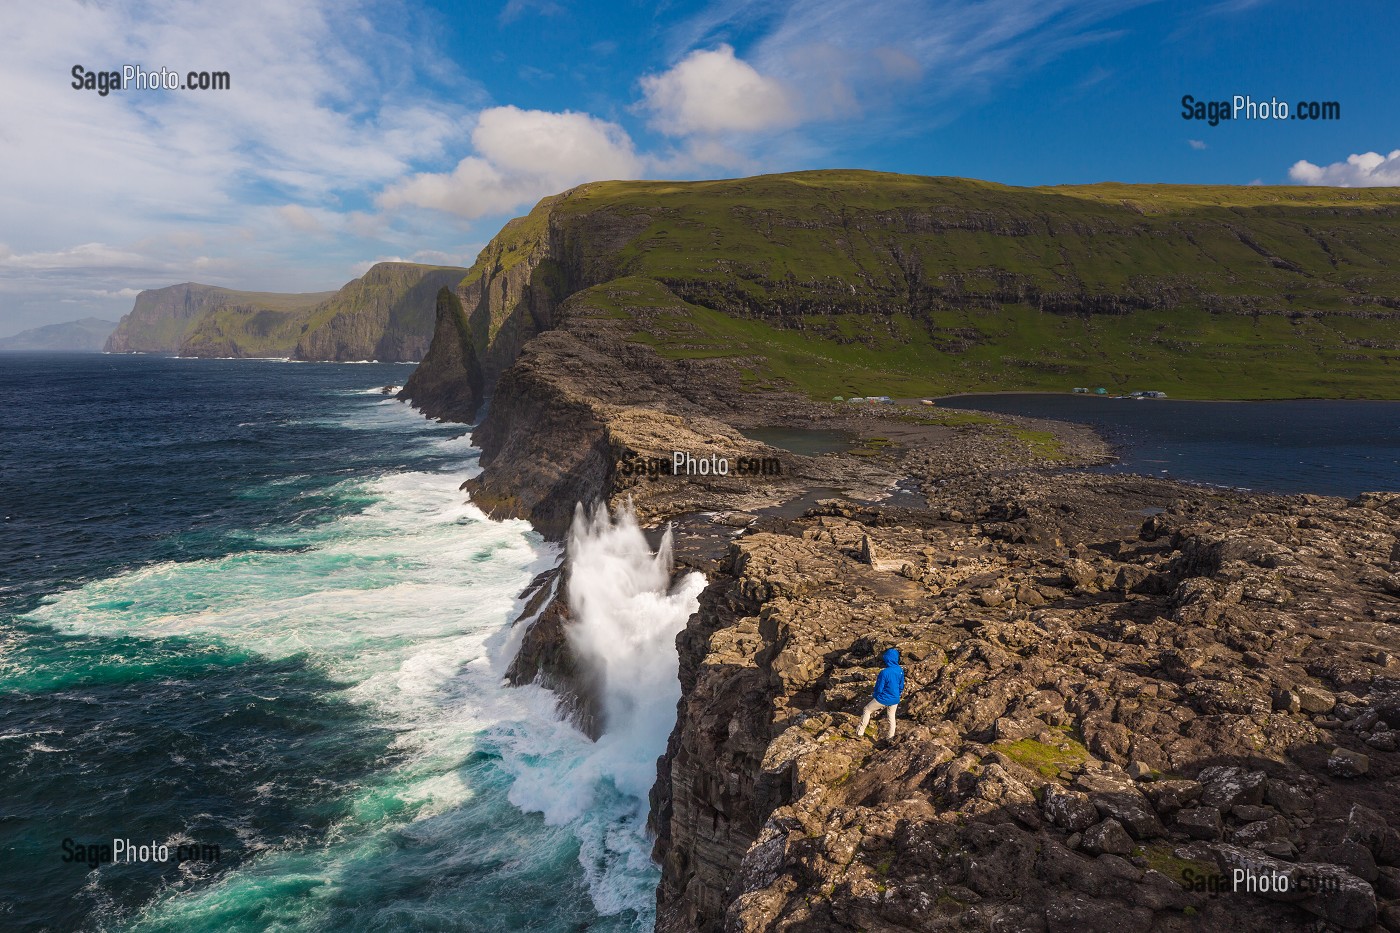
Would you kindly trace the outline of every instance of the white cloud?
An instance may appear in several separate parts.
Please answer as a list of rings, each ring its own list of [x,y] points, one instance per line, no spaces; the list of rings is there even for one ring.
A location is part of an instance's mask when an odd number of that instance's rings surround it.
[[[485,244],[478,244],[465,245],[460,251],[419,250],[407,257],[396,255],[382,255],[372,260],[366,260],[353,263],[348,268],[351,278],[359,278],[375,265],[382,262],[407,262],[431,265],[470,267]]]
[[[278,208],[276,212],[282,220],[294,229],[302,232],[313,233],[323,232],[325,228],[319,219],[304,207],[297,204],[289,204]]]
[[[504,25],[515,21],[527,13],[532,11],[541,16],[551,17],[560,15],[565,12],[564,7],[553,0],[509,0],[498,15],[499,22]]]
[[[468,267],[474,263],[484,244],[479,243],[466,246],[457,251],[419,250],[412,255],[411,260],[419,263],[439,265]]]
[[[403,262],[408,261],[400,256],[382,256],[372,260],[366,260],[354,263],[350,267],[350,274],[352,278],[359,278],[369,271],[373,266],[381,262]]]
[[[471,137],[477,154],[462,159],[451,173],[420,173],[385,189],[376,200],[379,207],[390,210],[411,206],[444,211],[468,218],[510,211],[582,182],[609,179],[629,179],[639,177],[645,167],[627,133],[620,126],[583,113],[528,110],[507,106],[482,111]]]
[[[1400,148],[1384,155],[1373,151],[1349,156],[1345,162],[1335,162],[1321,167],[1306,160],[1299,160],[1288,170],[1291,181],[1305,185],[1347,187],[1383,187],[1400,186]]]
[[[743,56],[756,72],[786,88],[803,120],[883,119],[876,131],[904,132],[909,104],[939,104],[942,115],[951,116],[999,83],[1013,81],[1071,49],[1109,39],[1115,34],[1098,27],[1103,21],[1151,0],[986,0],[974,4],[959,0],[791,0],[777,5],[770,0],[731,0],[710,6],[672,31],[671,53],[678,56],[693,48],[707,46],[728,35],[762,33]],[[926,121],[940,119],[936,112],[923,117]]]
[[[1188,139],[1188,145],[1194,150],[1200,151],[1205,150],[1209,147],[1204,141],[1195,139]]]
[[[0,258],[0,270],[18,270],[30,273],[45,273],[76,269],[110,269],[145,265],[154,269],[158,264],[148,262],[147,258],[138,252],[112,247],[102,243],[92,242],[61,250],[32,252],[21,254],[7,249]]]
[[[792,94],[780,81],[760,74],[753,66],[736,57],[730,45],[720,45],[714,49],[693,51],[667,72],[641,78],[645,106],[653,115],[653,124],[664,133],[679,136],[762,132],[788,127],[798,122],[799,116]]]
[[[4,87],[5,114],[0,136],[0,235],[23,260],[0,264],[0,318],[17,327],[46,323],[54,302],[74,298],[99,315],[119,314],[131,305],[121,292],[204,276],[213,283],[288,290],[324,288],[340,276],[349,253],[364,255],[364,245],[305,236],[319,224],[332,236],[375,238],[396,249],[408,232],[344,217],[342,203],[394,181],[464,141],[480,91],[433,55],[432,38],[407,19],[394,19],[367,0],[252,0],[232,5],[216,0],[135,0],[120,4],[55,0],[39,5],[0,4],[0,86]],[[116,91],[105,96],[70,87],[72,64],[103,71],[129,63],[149,69],[229,71],[230,91]],[[452,93],[423,94],[414,67],[432,68],[431,81]]]

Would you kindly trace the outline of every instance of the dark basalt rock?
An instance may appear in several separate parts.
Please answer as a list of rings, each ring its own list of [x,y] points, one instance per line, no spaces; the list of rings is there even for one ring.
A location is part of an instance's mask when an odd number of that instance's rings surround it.
[[[1400,913],[1397,855],[1400,611],[1395,562],[1400,496],[1382,492],[1352,499],[1252,495],[1072,469],[1105,459],[1103,444],[1071,426],[1010,421],[1054,434],[1064,454],[1058,463],[1010,442],[1005,425],[915,426],[910,412],[815,403],[771,389],[741,393],[743,361],[664,356],[631,338],[639,325],[685,301],[792,327],[821,328],[818,318],[896,301],[936,307],[1032,299],[1053,313],[1125,313],[1178,303],[1188,286],[1136,281],[1119,293],[1031,285],[1015,276],[922,281],[918,263],[884,241],[901,289],[827,281],[762,281],[736,263],[732,277],[627,280],[618,251],[663,210],[606,209],[560,221],[548,203],[485,251],[472,284],[442,299],[433,349],[404,394],[437,416],[481,421],[474,434],[484,469],[465,489],[490,514],[529,518],[548,538],[561,538],[578,501],[631,502],[645,524],[678,518],[676,554],[710,581],[677,644],[682,700],[651,796],[661,933],[949,929],[1314,931],[1319,921],[1354,930]],[[554,685],[586,730],[589,686],[568,652],[566,601],[557,594],[524,634],[511,679]],[[1049,220],[991,215],[968,208],[855,213],[837,222],[842,237],[891,229],[987,229],[1010,239],[1037,235]],[[852,731],[887,646],[901,649],[908,678],[896,739],[875,743]],[[890,448],[805,458],[750,441],[740,427],[817,426],[888,439]],[[671,453],[779,456],[782,475],[744,478],[636,474],[624,465]],[[1222,874],[1241,866],[1319,882],[1298,898],[1219,892]],[[1257,296],[1192,296],[1208,309],[1259,312]],[[1085,215],[1086,231],[1139,236],[1138,220],[1124,212],[1111,223]],[[898,479],[913,480],[915,501],[883,502]],[[763,216],[779,237],[789,217]]]

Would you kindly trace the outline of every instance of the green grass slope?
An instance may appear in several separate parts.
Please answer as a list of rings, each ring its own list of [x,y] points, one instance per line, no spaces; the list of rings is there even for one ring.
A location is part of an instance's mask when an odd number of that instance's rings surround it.
[[[321,302],[316,301],[282,310],[251,304],[236,303],[210,311],[200,317],[187,334],[179,350],[180,356],[207,357],[285,358],[290,356],[309,316]],[[319,293],[316,297],[326,301],[327,293]]]
[[[585,185],[543,202],[530,216],[508,226],[486,251],[497,268],[534,255],[536,285],[581,313],[633,318],[638,339],[670,357],[723,356],[741,362],[748,384],[792,387],[819,396],[863,394],[905,395],[1104,386],[1112,390],[1159,389],[1184,398],[1400,397],[1400,192],[1384,189],[1130,185],[1016,188],[978,181],[849,171],[823,171],[709,182],[608,182]]]

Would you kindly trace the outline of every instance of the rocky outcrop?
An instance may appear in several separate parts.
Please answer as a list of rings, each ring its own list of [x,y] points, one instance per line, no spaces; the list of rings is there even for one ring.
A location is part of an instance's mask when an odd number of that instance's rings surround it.
[[[484,250],[455,289],[438,296],[432,344],[400,395],[429,416],[465,422],[474,421],[486,395],[529,338],[551,326],[553,306],[564,294],[550,232],[553,204],[563,196],[544,200],[528,217],[511,220]]]
[[[683,691],[679,718],[653,798],[662,865],[658,930],[1157,929],[1283,930],[1363,929],[1400,920],[1400,834],[1394,734],[1400,726],[1400,610],[1391,558],[1400,496],[1341,499],[1221,496],[1154,481],[1030,474],[992,481],[970,475],[929,490],[930,509],[903,511],[830,503],[798,520],[758,527],[732,544],[679,645]],[[901,648],[909,675],[899,734],[892,743],[854,735],[853,724],[887,646]],[[860,556],[872,544],[890,567],[875,569]],[[1235,889],[1235,869],[1246,869],[1256,887]]]
[[[404,390],[399,393],[398,398],[407,398],[410,391],[416,407],[429,417],[466,422],[474,420],[483,398],[484,382],[483,369],[468,327],[460,299],[453,290],[442,288],[435,298],[435,327],[430,346],[421,363],[411,373]]]
[[[626,340],[582,298],[565,303],[559,328],[532,340],[500,382],[489,416],[477,429],[485,471],[466,486],[483,506],[530,518],[558,537],[576,500],[631,498],[646,519],[677,518],[677,557],[712,580],[679,643],[682,703],[652,797],[651,819],[664,876],[658,894],[658,930],[1100,929],[1131,923],[1146,929],[1313,930],[1319,920],[1356,930],[1394,914],[1400,865],[1391,865],[1396,753],[1400,600],[1394,585],[1398,498],[1248,497],[1160,481],[1047,471],[1021,455],[996,424],[930,427],[901,407],[859,411],[772,395],[725,404],[723,368],[698,371]],[[806,458],[767,448],[790,466],[782,479],[728,484],[708,478],[624,475],[621,464],[671,448],[754,452],[733,423],[842,424],[854,435],[897,438],[898,449]],[[580,728],[597,732],[578,667],[567,649],[567,599],[557,594],[522,635],[511,681],[550,684]],[[903,650],[910,682],[895,742],[875,743],[850,731],[886,645]],[[783,505],[820,482],[873,486],[904,474],[920,478],[922,501],[906,508],[838,496],[795,513]],[[1258,877],[1287,878],[1297,897],[1226,890],[1241,864]]]
[[[840,368],[837,346],[876,351],[931,341],[930,369],[987,346],[986,321],[1017,302],[1051,315],[1131,315],[1187,305],[1211,313],[1288,314],[1283,282],[1301,274],[1359,315],[1390,313],[1312,263],[1296,233],[1347,243],[1393,214],[1392,194],[1323,206],[1303,194],[1240,219],[1136,188],[1021,191],[948,180],[908,180],[904,188],[865,173],[818,173],[693,185],[600,183],[551,199],[500,234],[457,290],[440,294],[434,344],[403,394],[432,416],[475,421],[483,471],[463,486],[488,513],[526,518],[557,540],[579,501],[632,502],[644,523],[676,522],[676,560],[711,581],[679,642],[682,701],[651,798],[661,931],[1361,929],[1400,926],[1400,836],[1396,836],[1400,674],[1400,498],[1264,497],[1065,469],[1102,460],[1104,447],[1071,427],[909,406],[821,404],[792,391],[793,365]],[[569,653],[567,601],[556,584],[527,617],[510,679],[552,685],[579,726],[596,734],[586,681]],[[892,743],[853,733],[884,647],[903,651],[910,681]],[[804,457],[754,440],[755,427],[833,428],[851,437],[850,449]],[[681,475],[652,467],[674,454],[778,462],[760,475]],[[1121,262],[1087,259],[1105,244],[1152,244],[1153,272],[1123,280]],[[1000,371],[1064,364],[1066,348],[1037,343],[1037,361],[1002,353]],[[1133,355],[1196,352],[1189,339],[1133,339]],[[995,240],[1006,268],[970,269],[958,258]],[[1231,270],[1226,290],[1199,261],[1203,250]],[[1233,890],[1235,872],[1270,880],[1268,889]]]
[[[299,360],[409,362],[422,360],[427,353],[435,325],[439,290],[456,287],[468,270],[462,268],[430,266],[412,263],[386,262],[375,264],[361,277],[350,282],[312,313],[291,355]]]

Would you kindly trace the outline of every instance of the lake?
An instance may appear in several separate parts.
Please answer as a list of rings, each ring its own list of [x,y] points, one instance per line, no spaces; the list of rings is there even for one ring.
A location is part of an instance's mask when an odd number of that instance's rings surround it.
[[[966,395],[938,400],[938,407],[976,410],[1074,422],[1089,425],[1115,447],[1121,461],[1100,469],[1107,473],[1130,472],[1267,492],[1324,494],[1350,497],[1364,491],[1400,491],[1400,401],[1293,400],[1282,401],[1214,402],[1121,399],[1049,394]]]

